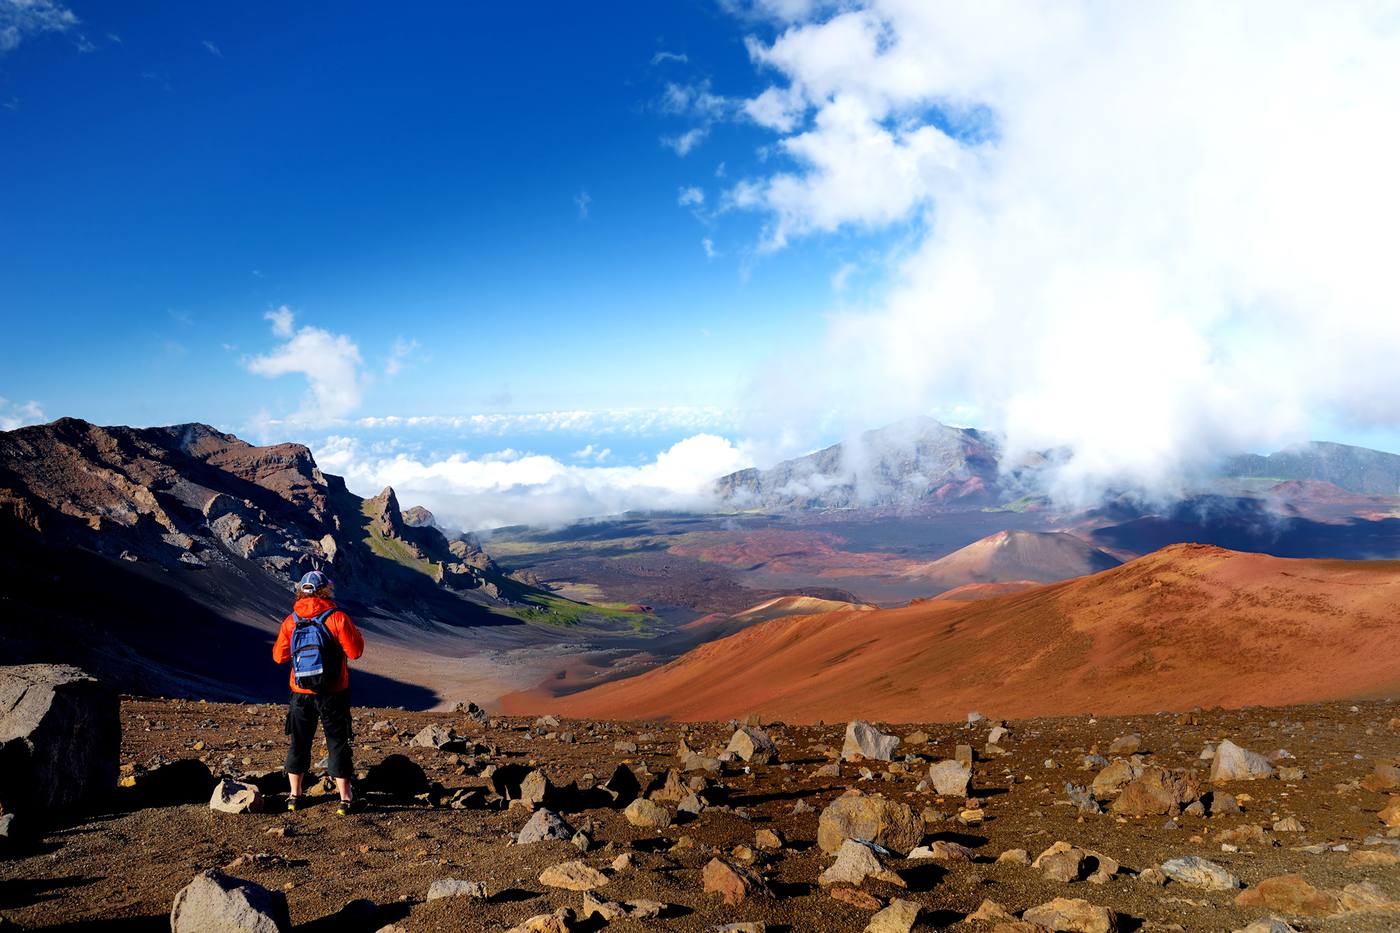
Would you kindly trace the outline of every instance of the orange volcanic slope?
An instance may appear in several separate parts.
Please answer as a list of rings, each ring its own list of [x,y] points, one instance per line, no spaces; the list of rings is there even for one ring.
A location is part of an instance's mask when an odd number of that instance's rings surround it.
[[[792,722],[867,718],[889,722],[957,720],[973,709],[998,717],[1142,712],[1216,705],[1274,704],[1400,692],[1400,563],[1283,559],[1198,545],[1174,545],[1114,569],[1020,593],[971,603],[927,600],[904,608],[780,618],[704,645],[653,671],[551,701],[553,710],[577,717],[723,719],[753,712]]]
[[[911,568],[903,575],[926,582],[932,586],[955,587],[970,583],[993,583],[1021,581],[1055,582],[1104,570],[1120,565],[1120,560],[1068,533],[1006,530],[988,536],[930,563]]]

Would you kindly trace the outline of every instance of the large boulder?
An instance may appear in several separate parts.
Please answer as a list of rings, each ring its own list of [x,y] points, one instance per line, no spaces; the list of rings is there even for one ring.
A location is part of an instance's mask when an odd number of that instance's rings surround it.
[[[1112,812],[1127,816],[1141,816],[1163,814],[1174,814],[1201,796],[1197,776],[1186,770],[1171,771],[1157,766],[1146,766],[1140,775],[1126,785],[1110,807]]]
[[[765,731],[755,726],[744,725],[738,728],[731,738],[726,751],[749,763],[756,764],[769,764],[778,761],[778,751],[775,743]]]
[[[818,825],[818,845],[826,853],[837,853],[848,838],[874,843],[904,856],[921,841],[924,833],[922,819],[906,804],[879,796],[867,796],[854,791],[835,800],[822,811]]]
[[[254,883],[231,877],[216,870],[209,870],[195,876],[191,883],[177,893],[171,910],[170,923],[172,933],[284,933],[292,928],[285,894],[279,891],[271,891]]]
[[[862,721],[856,720],[850,722],[847,727],[841,754],[844,760],[850,761],[862,758],[883,761],[889,761],[900,740],[898,736],[883,733],[874,727]]]
[[[119,701],[116,693],[74,666],[38,664],[0,667],[0,812],[16,814],[24,821],[88,806],[113,793],[117,784],[120,749]]]
[[[1228,739],[1221,742],[1216,750],[1210,773],[1210,781],[1214,783],[1241,780],[1252,780],[1271,777],[1274,773],[1274,769],[1264,756],[1240,747]]]
[[[209,803],[210,810],[237,814],[262,812],[265,806],[265,801],[256,785],[239,781],[223,776],[214,787]]]
[[[960,761],[949,759],[931,765],[929,771],[929,781],[937,794],[943,796],[954,796],[965,797],[969,793],[971,778],[971,767]]]

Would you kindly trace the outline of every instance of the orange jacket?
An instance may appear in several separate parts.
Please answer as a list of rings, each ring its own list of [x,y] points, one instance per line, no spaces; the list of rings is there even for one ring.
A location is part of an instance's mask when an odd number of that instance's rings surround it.
[[[324,623],[327,630],[336,638],[344,652],[347,663],[342,666],[339,683],[327,692],[338,693],[348,689],[348,661],[360,658],[364,647],[363,636],[345,612],[337,610],[327,617]],[[314,618],[327,610],[335,607],[335,602],[317,597],[301,597],[295,603],[292,612],[283,621],[272,650],[273,661],[282,665],[291,661],[291,638],[296,625],[295,614],[304,618]],[[292,692],[310,694],[314,692],[299,687],[296,683],[294,673],[289,673],[289,680]]]

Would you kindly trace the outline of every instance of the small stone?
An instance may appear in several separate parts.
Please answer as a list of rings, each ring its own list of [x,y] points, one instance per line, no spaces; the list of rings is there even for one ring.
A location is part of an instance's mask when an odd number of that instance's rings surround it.
[[[922,909],[918,903],[898,898],[891,901],[888,906],[873,916],[865,929],[865,933],[910,933]]]
[[[449,878],[435,881],[431,883],[427,891],[426,899],[431,900],[449,897],[465,897],[473,899],[484,900],[487,896],[485,887],[482,883]]]
[[[835,863],[820,875],[819,883],[824,886],[839,884],[860,885],[866,877],[871,877],[902,887],[906,884],[899,875],[884,866],[873,850],[867,845],[852,839],[847,839],[838,851]]]
[[[251,813],[260,813],[264,808],[264,800],[256,785],[236,781],[225,776],[216,784],[209,802],[209,808],[216,811],[236,814]]]
[[[1230,781],[1251,780],[1272,777],[1275,769],[1263,756],[1243,748],[1227,739],[1221,742],[1217,748],[1212,764],[1210,775],[1210,782],[1215,783]]]
[[[763,849],[776,850],[783,848],[785,841],[781,833],[775,830],[764,828],[757,831],[755,835],[755,844]]]
[[[1272,828],[1276,832],[1303,832],[1304,828],[1303,824],[1295,818],[1290,816],[1279,820],[1274,823]]]
[[[928,777],[938,795],[947,796],[966,797],[971,783],[971,767],[956,760],[945,760],[930,766]]]
[[[1007,864],[1025,867],[1031,865],[1031,860],[1027,850],[1018,848],[1004,851],[997,857],[996,862],[999,864]]]
[[[770,896],[771,894],[763,880],[750,871],[733,865],[719,858],[711,858],[702,871],[703,890],[707,893],[716,893],[720,895],[727,906],[734,906],[750,896]]]
[[[636,798],[624,811],[624,815],[630,824],[639,828],[656,829],[664,829],[671,825],[672,819],[669,810],[645,798]]]
[[[1236,905],[1272,910],[1287,914],[1319,916],[1337,912],[1340,908],[1339,899],[1335,894],[1317,889],[1295,873],[1267,878],[1254,887],[1240,893],[1235,899]]]
[[[1113,740],[1108,749],[1108,755],[1133,755],[1141,748],[1142,742],[1141,737],[1136,734],[1129,734]]]
[[[559,840],[571,840],[575,834],[575,830],[557,814],[546,808],[537,809],[517,835],[517,844],[530,844],[552,839]]]
[[[1117,916],[1111,909],[1093,904],[1083,899],[1056,898],[1051,901],[1026,910],[1022,916],[1025,921],[1038,924],[1053,931],[1064,931],[1068,933],[1117,933]]]
[[[995,922],[999,923],[1016,921],[1016,918],[1007,909],[995,900],[984,899],[976,910],[965,918],[967,922]]]
[[[1168,860],[1161,865],[1160,870],[1167,878],[1184,885],[1211,890],[1226,890],[1239,888],[1241,883],[1237,878],[1222,866],[1196,856],[1188,856]]]
[[[775,744],[765,731],[755,726],[745,725],[736,730],[727,746],[726,751],[751,764],[770,764],[778,761],[778,752]]]
[[[577,860],[559,864],[545,869],[539,876],[539,882],[547,886],[578,891],[588,891],[608,884],[608,878],[600,872]]]

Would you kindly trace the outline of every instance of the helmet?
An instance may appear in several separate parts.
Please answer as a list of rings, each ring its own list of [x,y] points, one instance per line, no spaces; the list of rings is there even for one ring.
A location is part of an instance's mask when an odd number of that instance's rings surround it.
[[[295,591],[302,595],[310,595],[321,589],[332,589],[332,582],[322,571],[311,571],[304,575],[296,586]]]

